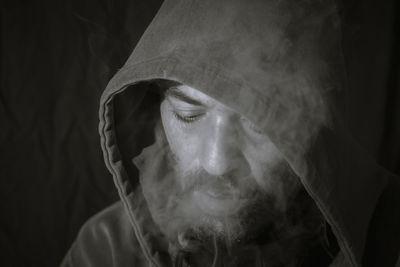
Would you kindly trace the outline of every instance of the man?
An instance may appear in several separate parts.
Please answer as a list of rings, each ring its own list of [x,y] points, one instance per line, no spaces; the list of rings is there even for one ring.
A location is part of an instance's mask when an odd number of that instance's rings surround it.
[[[395,266],[400,246],[400,209],[392,203],[400,203],[398,179],[377,165],[354,141],[341,123],[342,117],[340,105],[344,89],[343,65],[340,46],[340,25],[335,6],[331,0],[196,1],[177,0],[165,2],[125,65],[110,82],[102,97],[100,112],[100,134],[106,164],[114,178],[121,200],[87,222],[63,262],[63,266]]]

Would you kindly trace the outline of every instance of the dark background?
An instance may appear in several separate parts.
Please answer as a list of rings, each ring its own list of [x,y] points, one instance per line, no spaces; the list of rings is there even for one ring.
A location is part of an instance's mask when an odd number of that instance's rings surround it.
[[[1,2],[0,37],[1,64],[0,117],[0,266],[57,266],[76,236],[78,230],[87,218],[118,199],[111,177],[104,166],[97,131],[99,98],[108,81],[124,62],[161,4],[160,0],[123,0],[22,1]],[[340,4],[344,34],[343,44],[347,68],[349,86],[346,97],[346,117],[348,126],[356,139],[378,162],[393,172],[400,174],[400,71],[399,67],[400,35],[400,8],[397,0],[347,0]]]

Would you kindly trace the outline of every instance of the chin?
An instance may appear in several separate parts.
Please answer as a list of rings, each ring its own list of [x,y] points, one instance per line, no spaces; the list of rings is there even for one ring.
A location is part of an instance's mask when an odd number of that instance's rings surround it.
[[[195,192],[190,199],[188,199],[182,207],[183,215],[186,219],[187,225],[183,229],[191,234],[191,238],[201,241],[206,243],[215,239],[223,243],[228,247],[230,247],[245,240],[257,228],[256,224],[261,224],[262,219],[254,220],[254,213],[249,211],[256,211],[255,204],[248,200],[242,199],[241,200],[215,199],[210,200],[208,197],[200,197]],[[210,206],[205,206],[206,203]]]
[[[188,226],[187,231],[191,235],[190,238],[198,241],[204,244],[212,243],[214,239],[215,240],[226,245],[226,247],[230,247],[239,242],[246,234],[246,232],[238,218],[224,218],[212,216],[207,214],[203,214],[199,221],[194,224]]]

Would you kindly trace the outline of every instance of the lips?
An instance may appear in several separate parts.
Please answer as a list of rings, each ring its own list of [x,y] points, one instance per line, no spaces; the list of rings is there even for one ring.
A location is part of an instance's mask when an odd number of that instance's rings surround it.
[[[206,213],[210,215],[218,217],[231,215],[237,212],[241,205],[240,206],[241,201],[239,197],[238,190],[233,188],[229,183],[216,182],[208,185],[200,187],[193,191],[193,196],[194,200],[201,210]]]
[[[225,199],[234,198],[235,191],[231,185],[231,184],[224,182],[215,182],[205,186],[201,187],[200,190],[204,192],[210,196],[210,197],[218,199]]]

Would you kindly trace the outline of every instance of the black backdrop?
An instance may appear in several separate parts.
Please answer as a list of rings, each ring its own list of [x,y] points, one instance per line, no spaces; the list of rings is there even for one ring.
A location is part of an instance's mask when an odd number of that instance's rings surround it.
[[[1,1],[1,28],[0,152],[0,266],[57,266],[76,235],[83,222],[90,216],[118,199],[112,180],[103,163],[97,131],[98,117],[98,100],[109,79],[124,62],[159,7],[161,0],[77,0],[31,1]],[[347,122],[354,136],[376,160],[393,172],[400,174],[400,109],[399,28],[400,10],[396,0],[346,0],[340,5],[343,18],[344,38],[343,42],[349,82],[345,105]]]

